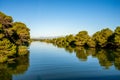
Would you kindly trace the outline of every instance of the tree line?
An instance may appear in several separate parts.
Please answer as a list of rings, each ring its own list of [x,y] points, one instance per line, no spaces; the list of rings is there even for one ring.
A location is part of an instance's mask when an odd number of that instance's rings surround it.
[[[81,31],[75,35],[71,35],[71,34],[64,37],[60,37],[51,39],[40,39],[41,42],[43,42],[51,43],[55,46],[59,48],[64,48],[65,50],[66,51],[70,53],[71,54],[75,53],[77,58],[82,61],[87,61],[88,56],[91,56],[98,59],[100,66],[105,67],[103,68],[108,69],[112,66],[113,66],[117,69],[120,70],[120,28],[119,26],[113,31],[108,28],[104,29],[103,29],[99,31],[98,31],[91,36],[89,36],[87,31]],[[37,38],[36,41],[38,40]]]
[[[64,37],[60,37],[51,39],[41,39],[40,41],[51,43],[58,45],[58,44],[62,46],[70,46],[74,47],[78,46],[82,47],[97,48],[108,48],[115,49],[120,48],[120,26],[116,27],[116,28],[113,32],[111,29],[107,28],[103,29],[99,31],[98,31],[91,36],[89,35],[87,31],[81,31],[75,35],[73,35],[71,34]]]
[[[27,46],[29,46],[30,42],[30,29],[28,28],[27,27],[24,23],[20,22],[14,22],[12,17],[5,14],[1,12],[0,13],[0,62],[3,63],[1,62],[6,62],[14,60],[16,57],[24,55],[28,53]]]

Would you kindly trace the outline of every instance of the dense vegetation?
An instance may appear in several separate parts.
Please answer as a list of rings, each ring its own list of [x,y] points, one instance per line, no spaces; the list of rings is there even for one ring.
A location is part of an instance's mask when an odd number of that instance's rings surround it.
[[[68,35],[64,37],[62,37],[51,39],[41,39],[40,41],[44,42],[51,43],[55,46],[57,46],[59,48],[63,48],[67,51],[72,54],[73,53],[75,53],[77,58],[80,60],[85,61],[87,61],[88,56],[91,56],[98,59],[100,65],[107,69],[111,67],[109,66],[113,66],[117,69],[120,70],[120,27],[118,27],[113,31],[108,28],[102,30],[97,32],[94,34],[92,35],[94,36],[89,36],[87,31],[81,31],[77,34],[75,36],[71,35]]]
[[[68,46],[77,47],[75,46],[83,47],[98,48],[111,48],[113,49],[120,48],[120,26],[119,26],[113,31],[108,28],[104,29],[101,29],[103,30],[97,32],[94,34],[92,35],[94,36],[89,36],[87,31],[81,31],[77,34],[75,35],[68,35],[64,37],[60,37],[52,39],[43,39],[40,41],[51,43],[58,45],[64,46]]]
[[[28,53],[27,51],[27,47],[30,43],[30,35],[29,31],[30,31],[24,23],[18,22],[13,22],[13,20],[11,16],[7,16],[7,15],[1,12],[0,13],[0,62],[7,62],[15,59],[16,57],[24,55]]]
[[[108,28],[104,29],[102,29],[102,30],[95,33],[91,36],[89,36],[87,31],[80,31],[78,34],[74,35],[68,35],[64,37],[60,37],[52,39],[40,39],[41,43],[42,42],[52,43],[53,45],[58,47],[59,48],[63,48],[67,51],[72,54],[73,52],[75,53],[77,58],[83,61],[86,61],[88,57],[88,56],[92,55],[91,56],[98,59],[100,65],[107,69],[111,67],[109,66],[115,66],[116,69],[120,70],[120,26],[119,26],[113,31]]]

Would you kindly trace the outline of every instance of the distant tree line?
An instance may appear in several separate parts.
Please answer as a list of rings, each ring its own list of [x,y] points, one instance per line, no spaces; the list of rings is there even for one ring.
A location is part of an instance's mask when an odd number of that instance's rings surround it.
[[[65,46],[71,46],[73,47],[78,46],[83,47],[98,48],[111,48],[113,49],[120,48],[120,26],[119,26],[113,31],[108,28],[104,29],[103,29],[100,31],[98,31],[91,36],[89,36],[87,31],[81,31],[75,35],[73,35],[71,34],[64,37],[60,37],[52,39],[43,39],[40,41],[51,43],[58,45]]]
[[[24,23],[20,22],[13,22],[13,18],[12,17],[5,14],[1,12],[0,13],[0,62],[5,62],[13,60],[13,59],[10,58],[14,58],[18,56],[24,55],[28,53],[27,47],[30,43],[30,29],[28,28],[27,27]]]

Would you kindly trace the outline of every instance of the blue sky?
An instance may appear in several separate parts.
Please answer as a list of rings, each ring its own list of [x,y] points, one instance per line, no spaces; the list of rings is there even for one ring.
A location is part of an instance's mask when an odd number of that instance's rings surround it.
[[[115,26],[120,26],[120,0],[0,0],[0,11],[4,12],[4,13],[13,17],[14,21],[19,21],[23,22],[31,29],[30,34],[31,32],[31,37],[35,37],[34,38],[38,37],[61,36],[71,34],[75,34],[79,32],[80,31],[84,30],[88,31],[90,35],[91,35],[97,31],[107,27],[113,30],[117,27]]]

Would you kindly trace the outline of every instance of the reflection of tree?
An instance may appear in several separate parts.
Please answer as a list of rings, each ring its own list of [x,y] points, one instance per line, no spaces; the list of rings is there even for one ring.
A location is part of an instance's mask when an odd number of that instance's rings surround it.
[[[26,56],[22,56],[17,58],[16,63],[15,62],[12,66],[11,63],[9,66],[13,67],[9,69],[12,69],[10,70],[11,72],[9,73],[16,74],[22,74],[28,69],[29,65],[29,59],[28,55]]]
[[[120,70],[120,51],[116,51],[114,52],[115,58],[114,65],[116,69]]]
[[[112,67],[112,60],[111,62],[109,57],[111,57],[107,55],[109,54],[104,50],[103,49],[99,50],[96,54],[97,59],[98,58],[100,65],[105,67],[107,70],[111,65]]]
[[[74,48],[73,48],[70,46],[66,46],[65,49],[67,52],[72,53],[74,52]]]
[[[12,80],[12,75],[8,72],[7,65],[5,64],[0,64],[0,80]]]
[[[76,57],[82,61],[86,61],[87,60],[87,56],[86,51],[83,47],[78,48],[78,47],[75,48],[76,56]]]
[[[96,49],[94,48],[89,48],[87,49],[86,50],[86,54],[89,55],[87,56],[92,55],[92,57],[95,57],[96,53]]]
[[[114,64],[116,69],[120,70],[120,56],[119,58],[115,58],[115,60]]]
[[[96,56],[99,61],[100,65],[105,67],[107,70],[110,66],[114,65],[116,69],[120,70],[120,52],[119,51],[109,50],[108,50],[101,49],[97,51],[95,56]]]
[[[0,79],[3,80],[12,80],[12,75],[21,74],[23,74],[26,70],[27,72],[27,70],[29,66],[29,52],[28,55],[18,57],[15,61],[14,63],[1,63],[0,66]]]
[[[65,50],[66,51],[70,53],[75,52],[76,53],[76,57],[81,61],[87,61],[88,56],[90,56],[94,57],[98,59],[100,65],[106,69],[109,69],[110,67],[110,66],[114,65],[116,69],[120,70],[120,51],[106,49],[102,49],[98,48],[100,49],[96,48],[98,49],[94,48],[89,48],[85,49],[84,47],[80,46],[75,46],[71,47],[73,46],[66,44],[61,43],[57,44],[53,44],[53,45],[58,47],[59,48],[64,48]],[[60,38],[60,40],[64,42],[63,38]]]

